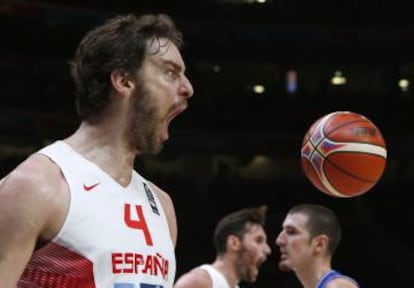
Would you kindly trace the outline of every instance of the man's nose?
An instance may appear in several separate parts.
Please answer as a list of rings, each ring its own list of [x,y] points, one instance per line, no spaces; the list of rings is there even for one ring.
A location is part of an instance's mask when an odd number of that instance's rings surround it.
[[[193,87],[191,83],[187,77],[185,76],[184,76],[181,84],[179,88],[179,94],[185,97],[186,98],[190,98],[192,97],[194,92]]]

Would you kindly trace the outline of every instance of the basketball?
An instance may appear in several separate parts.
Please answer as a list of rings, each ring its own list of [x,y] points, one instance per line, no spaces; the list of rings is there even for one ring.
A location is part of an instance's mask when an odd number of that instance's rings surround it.
[[[387,154],[385,142],[380,131],[374,123],[364,116],[350,111],[337,111],[324,116],[313,123],[303,138],[301,149],[301,162],[304,173],[313,185],[322,192],[330,196],[337,197],[353,197],[361,195],[367,192],[378,182],[382,175],[386,165]]]

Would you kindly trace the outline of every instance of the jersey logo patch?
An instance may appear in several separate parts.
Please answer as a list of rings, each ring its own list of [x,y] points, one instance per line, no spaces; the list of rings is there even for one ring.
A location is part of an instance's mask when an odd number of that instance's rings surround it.
[[[90,185],[88,185],[84,184],[83,186],[84,190],[88,192],[90,191],[100,184],[100,182],[97,182],[97,183]]]
[[[155,199],[152,192],[146,183],[143,183],[143,184],[146,194],[148,200],[153,213],[160,215],[159,212]]]

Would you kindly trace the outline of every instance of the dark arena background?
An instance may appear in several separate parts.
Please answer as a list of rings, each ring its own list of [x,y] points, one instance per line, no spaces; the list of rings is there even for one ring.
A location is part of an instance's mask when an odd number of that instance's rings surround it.
[[[300,287],[293,273],[280,273],[277,267],[279,253],[273,242],[281,227],[282,217],[292,205],[304,202],[322,203],[336,210],[343,225],[343,239],[333,263],[335,268],[354,277],[365,287],[407,287],[412,281],[412,260],[414,256],[414,214],[410,195],[414,180],[413,135],[414,27],[413,4],[396,1],[309,1],[291,0],[255,1],[251,0],[111,1],[15,1],[1,0],[0,5],[0,98],[0,151],[2,176],[31,153],[47,143],[67,135],[77,128],[78,122],[74,107],[73,85],[69,76],[69,62],[79,41],[87,30],[110,16],[120,13],[166,12],[172,16],[184,33],[185,45],[183,53],[195,92],[190,108],[171,125],[171,137],[160,155],[139,157],[135,168],[170,194],[175,204],[179,228],[177,251],[177,276],[197,265],[214,260],[212,235],[215,224],[221,216],[243,207],[265,204],[269,206],[269,216],[266,227],[273,252],[264,265],[255,284],[241,283],[241,287]],[[348,110],[365,115],[379,127],[387,144],[388,156],[386,169],[378,184],[366,194],[353,198],[332,198],[316,190],[305,177],[300,166],[300,150],[302,138],[311,124],[322,115],[338,110]]]

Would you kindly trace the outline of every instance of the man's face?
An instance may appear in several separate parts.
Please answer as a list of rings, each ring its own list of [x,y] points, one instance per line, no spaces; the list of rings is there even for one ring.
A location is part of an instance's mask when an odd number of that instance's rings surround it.
[[[247,232],[241,240],[241,244],[240,249],[237,253],[236,258],[236,263],[235,267],[241,281],[251,282],[255,282],[257,278],[260,268],[263,263],[267,258],[271,251],[271,250],[267,243],[267,239],[266,234],[262,226],[257,224],[253,224],[248,226]]]
[[[193,89],[191,84],[185,75],[185,65],[179,51],[175,45],[162,37],[159,41],[153,41],[149,44],[148,53],[143,62],[142,67],[135,82],[136,86],[133,94],[131,108],[129,111],[129,127],[127,130],[127,138],[131,147],[139,153],[158,153],[162,148],[164,142],[169,138],[169,134],[168,130],[170,121],[187,108],[187,101],[193,94]]]
[[[296,270],[306,266],[312,259],[312,255],[313,251],[309,233],[306,227],[306,224],[308,219],[306,215],[299,213],[295,213],[293,214],[288,214],[284,220],[282,230],[276,239],[276,243],[280,248],[280,257],[279,268],[284,271]]]

